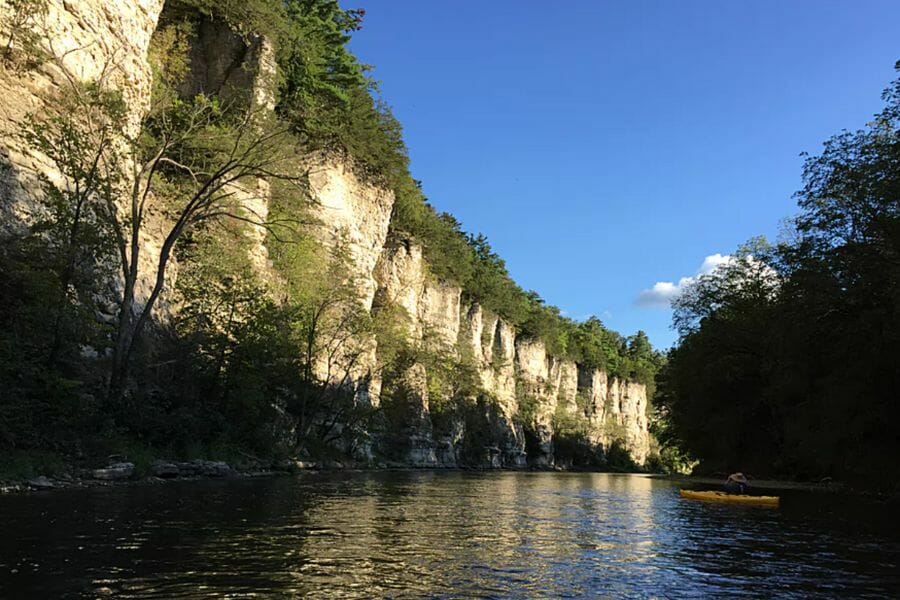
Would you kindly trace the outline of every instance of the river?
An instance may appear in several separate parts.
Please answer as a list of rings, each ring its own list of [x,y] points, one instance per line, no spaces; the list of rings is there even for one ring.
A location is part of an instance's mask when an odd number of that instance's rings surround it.
[[[0,497],[0,598],[112,597],[117,598],[299,597],[326,598],[440,597],[444,598],[747,597],[900,597],[900,535],[894,506],[866,499],[795,491],[784,493],[780,509],[710,504],[680,498],[674,483],[639,475],[502,472],[487,473],[404,471],[313,473],[290,477],[181,482],[46,492]]]

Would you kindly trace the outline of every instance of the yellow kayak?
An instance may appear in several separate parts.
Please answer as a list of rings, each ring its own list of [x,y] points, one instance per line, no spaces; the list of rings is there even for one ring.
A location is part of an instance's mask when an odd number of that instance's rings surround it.
[[[681,489],[680,495],[686,498],[705,501],[756,505],[777,506],[779,503],[779,496],[755,496],[734,494],[730,494],[720,491],[697,491]]]

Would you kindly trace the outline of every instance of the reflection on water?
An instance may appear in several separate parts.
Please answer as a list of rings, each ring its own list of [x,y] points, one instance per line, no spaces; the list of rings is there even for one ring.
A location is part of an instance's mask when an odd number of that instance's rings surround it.
[[[293,597],[364,598],[377,597],[551,597],[862,596],[900,595],[900,537],[891,507],[857,499],[796,493],[785,496],[780,509],[709,504],[681,499],[672,483],[634,475],[527,473],[383,472],[312,474],[291,478],[186,483],[58,492],[0,498],[0,598],[96,596],[99,590],[120,598]]]

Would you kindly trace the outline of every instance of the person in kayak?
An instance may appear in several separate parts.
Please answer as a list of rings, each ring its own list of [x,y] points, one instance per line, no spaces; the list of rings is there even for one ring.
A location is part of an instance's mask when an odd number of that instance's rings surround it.
[[[745,475],[741,472],[737,472],[728,476],[724,486],[726,492],[732,494],[744,494],[748,491],[749,483]]]

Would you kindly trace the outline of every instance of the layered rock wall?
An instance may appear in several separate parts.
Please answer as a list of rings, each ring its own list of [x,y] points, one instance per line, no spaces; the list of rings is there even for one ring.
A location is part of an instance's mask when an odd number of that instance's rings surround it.
[[[82,81],[104,79],[121,91],[126,102],[132,109],[132,124],[137,123],[149,100],[151,73],[146,57],[164,0],[139,0],[121,3],[87,0],[78,1],[48,0],[46,15],[35,14],[27,26],[44,37],[46,58],[32,68],[23,68],[16,63],[0,66],[0,97],[4,98],[0,112],[0,155],[7,168],[0,175],[0,208],[3,212],[3,223],[7,229],[28,218],[27,214],[34,191],[39,188],[37,175],[46,174],[54,181],[60,182],[60,177],[48,160],[28,146],[19,135],[28,115],[40,112],[46,101],[62,94],[71,93],[70,77]],[[8,16],[12,8],[6,3],[0,3],[0,17]],[[10,35],[22,32],[0,31],[0,38],[6,43]],[[9,23],[8,19],[0,18],[0,23]]]
[[[419,360],[395,377],[409,401],[404,462],[422,466],[474,464],[497,467],[554,466],[557,422],[568,414],[587,424],[591,441],[601,450],[619,439],[637,463],[645,462],[649,449],[646,388],[549,355],[542,341],[522,338],[511,324],[467,298],[458,286],[431,276],[422,248],[412,240],[388,236],[394,193],[358,176],[348,161],[318,156],[297,156],[298,163],[308,169],[312,231],[321,244],[344,253],[361,308],[368,311],[390,304],[403,310],[409,343],[472,371],[476,385],[460,401],[463,408],[439,428],[435,426],[432,405],[449,399],[429,397],[429,368]],[[122,92],[132,111],[132,123],[137,124],[148,105],[152,78],[146,55],[164,4],[163,0],[137,0],[125,2],[50,0],[48,14],[34,25],[49,35],[48,50],[57,57],[31,69],[4,68],[0,73],[0,94],[4,99],[0,120],[0,207],[4,231],[27,224],[30,201],[40,193],[38,174],[62,184],[50,161],[28,148],[17,134],[27,114],[40,111],[43,101],[65,91],[72,73],[81,80],[104,78]],[[238,37],[220,23],[205,23],[191,52],[194,76],[187,84],[192,92],[218,92],[239,98],[243,93],[260,107],[273,108],[274,53],[264,37]],[[378,405],[382,382],[374,337],[354,341],[363,356],[354,366],[352,376],[365,382],[366,400]],[[260,278],[276,277],[269,264],[263,231],[250,230],[254,259]],[[260,181],[258,190],[246,190],[245,207],[250,214],[266,216],[270,191],[265,181]],[[144,257],[152,263],[161,242],[151,231],[144,241]],[[231,69],[236,62],[253,69]]]
[[[512,467],[557,465],[554,449],[555,428],[559,420],[568,416],[585,425],[591,442],[601,450],[619,440],[636,463],[643,464],[649,451],[646,411],[646,390],[643,385],[609,378],[602,370],[584,368],[571,361],[549,356],[542,341],[520,337],[513,326],[476,303],[463,301],[463,292],[458,286],[437,280],[429,274],[422,248],[411,240],[394,238],[385,246],[374,274],[379,301],[399,307],[405,314],[404,322],[411,340],[425,349],[471,365],[477,375],[479,389],[469,400],[475,407],[479,401],[490,403],[491,410],[487,410],[492,436],[484,445],[484,465]],[[407,460],[420,465],[454,465],[463,460],[459,452],[448,449],[449,440],[434,439],[428,417],[429,391],[426,384],[427,373],[417,379],[421,382],[415,396],[421,410],[412,411],[419,424]],[[534,438],[526,456],[526,430],[533,432]],[[466,435],[458,426],[455,437]],[[416,363],[415,370],[421,374],[423,366]]]
[[[20,232],[34,219],[35,199],[41,196],[42,176],[62,188],[66,183],[49,158],[28,145],[21,133],[30,116],[43,113],[47,103],[73,94],[73,82],[102,81],[119,90],[130,109],[128,127],[134,131],[148,106],[151,86],[151,71],[146,57],[164,0],[140,0],[120,3],[95,0],[48,0],[46,13],[35,12],[25,26],[40,36],[43,57],[31,65],[22,48],[13,43],[13,60],[0,65],[0,161],[0,235]],[[141,241],[139,262],[144,272],[151,272],[157,262],[161,245],[159,237],[148,236]],[[150,277],[137,281],[136,298],[138,305],[149,295],[152,285]],[[10,5],[0,1],[0,23],[9,23]],[[21,40],[23,31],[0,31],[0,37],[5,43],[12,32],[14,40]],[[160,302],[160,312],[166,312],[166,302]],[[152,222],[147,229],[154,229],[156,224]],[[108,310],[115,311],[111,303]]]

